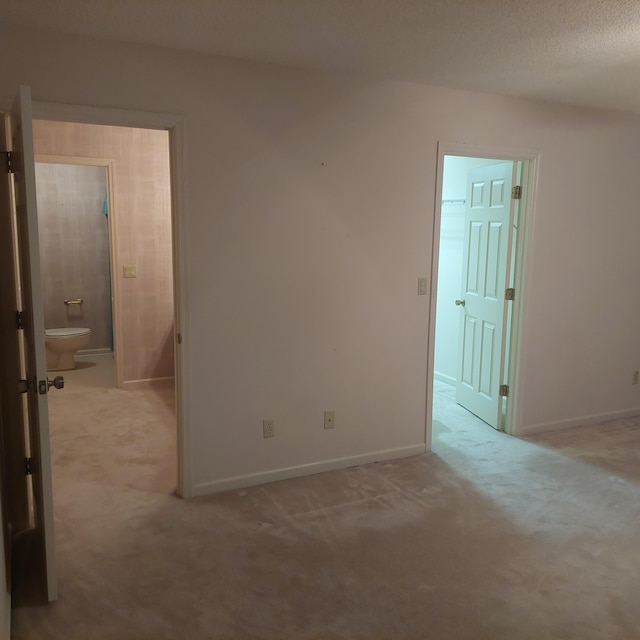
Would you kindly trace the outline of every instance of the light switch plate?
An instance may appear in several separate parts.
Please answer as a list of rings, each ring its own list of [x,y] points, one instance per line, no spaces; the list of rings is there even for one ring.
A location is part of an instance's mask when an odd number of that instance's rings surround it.
[[[335,426],[335,411],[324,411],[324,429],[333,429]]]
[[[137,277],[137,273],[136,266],[134,265],[124,265],[123,268],[123,277],[126,278],[135,278]]]

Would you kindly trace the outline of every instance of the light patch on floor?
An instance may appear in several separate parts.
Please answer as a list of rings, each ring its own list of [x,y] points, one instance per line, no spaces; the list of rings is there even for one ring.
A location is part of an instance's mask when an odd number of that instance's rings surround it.
[[[155,428],[171,411],[161,397],[106,389],[89,399],[101,416],[83,410],[66,436],[53,427],[56,517],[61,599],[50,607],[27,607],[14,610],[14,640],[49,639],[149,640],[190,637],[204,639],[363,639],[542,640],[585,639],[630,640],[640,637],[640,612],[637,605],[640,588],[640,464],[640,417],[520,441],[473,420],[460,407],[436,403],[436,434],[431,454],[337,471],[186,501],[171,496],[166,481],[152,472],[139,439],[135,456],[125,459],[131,446],[123,446],[118,454],[102,452],[103,446]],[[88,470],[73,458],[81,447],[70,442],[77,436],[93,447]],[[131,417],[109,428],[104,420],[108,414]]]

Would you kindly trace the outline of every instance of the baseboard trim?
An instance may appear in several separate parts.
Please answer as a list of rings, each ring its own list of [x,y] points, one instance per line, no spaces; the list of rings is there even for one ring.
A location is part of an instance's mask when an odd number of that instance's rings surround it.
[[[90,349],[82,350],[76,352],[75,357],[83,357],[108,355],[113,356],[113,351],[109,348],[98,348],[94,349]]]
[[[329,471],[344,469],[349,467],[424,454],[427,450],[425,444],[421,444],[373,452],[371,453],[332,459],[319,462],[240,476],[231,477],[209,482],[200,483],[193,486],[193,497],[203,496],[224,491],[244,488],[292,478],[306,476]]]
[[[123,389],[132,390],[132,389],[147,388],[153,386],[171,383],[171,384],[175,384],[175,379],[172,375],[171,377],[167,377],[135,380],[127,381],[123,381]]]
[[[439,372],[434,370],[434,379],[438,380],[445,383],[455,387],[457,382],[456,378]]]
[[[581,426],[589,426],[607,422],[611,420],[632,417],[640,415],[640,407],[631,409],[590,415],[558,421],[542,423],[535,425],[526,426],[520,429],[517,435],[519,437],[524,437]]]

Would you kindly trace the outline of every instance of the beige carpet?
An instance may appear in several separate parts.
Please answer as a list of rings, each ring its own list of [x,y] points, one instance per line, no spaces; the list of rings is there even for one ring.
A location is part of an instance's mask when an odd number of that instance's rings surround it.
[[[437,433],[433,454],[393,462],[369,465],[186,502],[169,495],[176,479],[172,462],[171,409],[156,391],[78,390],[76,401],[61,393],[52,404],[55,494],[60,600],[51,606],[14,609],[13,627],[15,639],[151,640],[160,639],[462,639],[485,640],[640,639],[640,418],[521,441],[494,431],[452,403],[446,387],[439,387],[436,411]]]

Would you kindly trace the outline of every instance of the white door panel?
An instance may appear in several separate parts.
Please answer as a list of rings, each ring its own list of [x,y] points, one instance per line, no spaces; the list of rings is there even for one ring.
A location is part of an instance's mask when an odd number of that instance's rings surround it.
[[[503,353],[505,322],[505,290],[508,285],[508,264],[510,249],[513,208],[511,194],[515,164],[509,162],[471,170],[468,175],[461,295],[461,312],[464,316],[461,325],[459,349],[459,371],[456,394],[457,402],[495,428],[500,428],[500,401],[499,390],[504,366]]]

